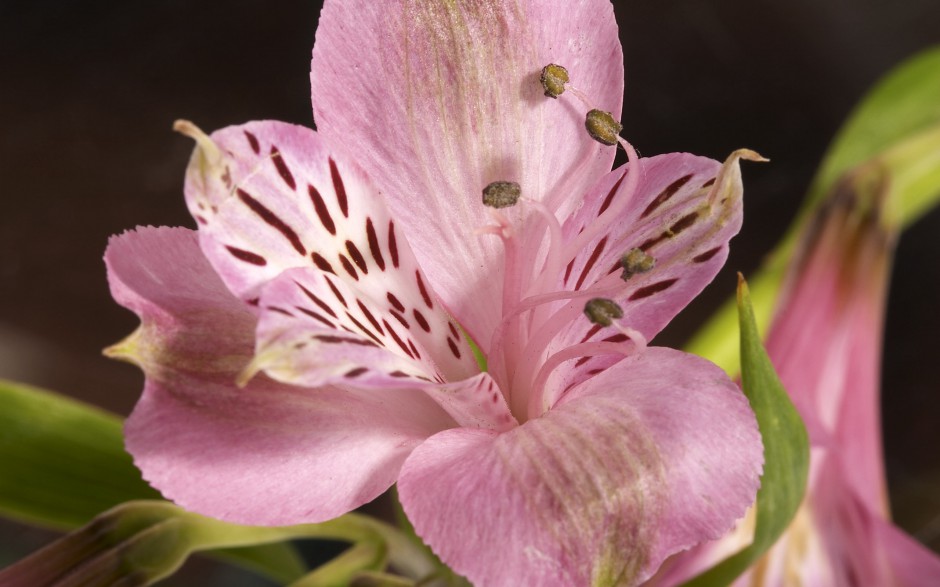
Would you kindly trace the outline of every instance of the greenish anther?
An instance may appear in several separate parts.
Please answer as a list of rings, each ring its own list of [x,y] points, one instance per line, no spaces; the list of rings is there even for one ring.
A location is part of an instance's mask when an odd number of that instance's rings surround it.
[[[638,248],[633,248],[625,253],[621,258],[620,263],[623,269],[621,276],[622,280],[626,281],[634,275],[647,272],[655,267],[656,262],[655,258]]]
[[[514,206],[518,201],[521,194],[521,188],[519,184],[515,182],[503,181],[497,181],[489,184],[482,190],[482,200],[485,205],[494,208],[504,208]]]
[[[604,298],[593,298],[587,302],[584,309],[584,313],[592,323],[604,326],[611,326],[614,319],[618,319],[623,317],[623,311],[621,307],[612,300]]]
[[[555,64],[549,64],[544,67],[541,73],[540,80],[546,97],[556,98],[565,91],[565,86],[569,81],[569,75],[567,70],[562,66]]]
[[[588,132],[592,138],[605,145],[610,146],[617,144],[619,135],[623,128],[621,124],[613,117],[611,113],[597,109],[592,109],[587,113],[586,118],[585,125]]]

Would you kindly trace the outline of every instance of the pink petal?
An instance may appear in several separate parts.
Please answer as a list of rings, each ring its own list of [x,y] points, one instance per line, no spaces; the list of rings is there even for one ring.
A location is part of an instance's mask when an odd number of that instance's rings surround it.
[[[761,444],[755,420],[742,394],[720,369],[696,357],[668,349],[653,348],[625,360],[570,392],[552,411],[504,434],[456,428],[433,436],[415,450],[404,465],[399,482],[401,500],[418,533],[446,563],[480,587],[491,585],[634,585],[649,577],[668,555],[725,533],[755,498],[762,459]]]
[[[384,200],[361,170],[334,153],[317,133],[306,128],[268,120],[225,128],[208,137],[189,123],[177,123],[177,127],[196,138],[198,144],[188,168],[185,188],[188,206],[199,224],[200,242],[205,253],[228,287],[241,299],[256,300],[263,286],[287,268],[308,267],[331,273],[355,287],[383,297],[391,293],[408,305],[433,305],[433,291],[422,279],[402,228],[390,217]]]
[[[713,279],[727,258],[730,239],[739,231],[742,220],[742,188],[739,165],[739,158],[760,159],[754,152],[742,150],[731,155],[724,165],[710,159],[682,153],[670,154],[639,160],[639,182],[632,195],[628,190],[629,174],[638,172],[626,166],[613,171],[590,191],[582,208],[562,225],[567,243],[595,224],[600,213],[623,207],[606,229],[588,243],[559,276],[559,289],[584,291],[585,295],[568,303],[576,310],[568,314],[574,318],[547,349],[552,352],[580,343],[601,342],[625,342],[627,337],[617,331],[594,325],[584,319],[580,311],[590,297],[612,298],[623,308],[624,316],[616,322],[637,331],[649,341]],[[546,408],[564,390],[619,360],[621,355],[599,355],[578,360],[553,375],[548,386]],[[655,260],[655,267],[622,280],[621,255],[637,248]]]
[[[583,131],[586,107],[568,93],[557,100],[546,98],[538,79],[542,67],[554,61],[568,68],[574,85],[587,94],[597,107],[620,114],[623,87],[622,56],[611,4],[606,0],[588,0],[572,5],[539,0],[476,2],[381,2],[358,0],[326,3],[319,22],[313,54],[311,77],[314,112],[318,130],[333,143],[356,155],[386,195],[394,215],[406,228],[422,267],[436,279],[434,285],[448,307],[485,348],[500,316],[502,267],[493,263],[503,254],[498,240],[473,234],[489,220],[481,199],[481,189],[494,180],[517,181],[530,199],[564,201],[569,210],[597,177],[609,170],[615,150],[599,146]]]
[[[235,378],[252,358],[256,319],[247,306],[231,295],[198,249],[196,234],[185,229],[146,228],[112,239],[106,257],[113,297],[141,317],[143,325],[132,337],[109,351],[140,365],[147,375],[144,395],[126,424],[126,444],[145,478],[169,498],[188,509],[222,519],[248,524],[289,524],[327,520],[373,499],[395,481],[404,458],[425,438],[455,423],[420,391],[398,390],[392,402],[387,396],[328,387],[309,389],[279,384],[259,375],[243,390],[234,385]]]
[[[442,310],[422,306],[407,313],[395,311],[388,301],[352,287],[324,272],[306,268],[287,271],[263,289],[255,359],[252,372],[261,369],[279,381],[309,387],[332,384],[380,393],[401,389],[422,390],[443,407],[461,426],[484,427],[501,430],[516,424],[494,381],[486,374],[467,368],[467,362],[475,363],[470,348]]]

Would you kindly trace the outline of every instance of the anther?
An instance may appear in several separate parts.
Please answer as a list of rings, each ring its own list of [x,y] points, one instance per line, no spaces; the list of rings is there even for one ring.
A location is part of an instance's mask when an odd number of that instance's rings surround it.
[[[491,183],[484,188],[482,192],[482,200],[485,205],[490,207],[499,209],[514,206],[518,201],[521,194],[521,189],[519,184],[515,182],[499,181]]]
[[[609,299],[601,298],[593,298],[586,303],[584,310],[585,314],[591,322],[605,327],[613,325],[613,319],[618,319],[623,317],[623,309],[613,301]]]
[[[613,117],[611,113],[596,109],[592,109],[586,114],[585,126],[589,134],[592,138],[605,145],[612,146],[618,143],[619,135],[623,128],[621,124]]]
[[[569,81],[569,75],[567,70],[562,66],[555,64],[549,64],[542,69],[540,80],[546,97],[556,98],[565,91],[565,86]]]
[[[638,248],[633,248],[625,253],[621,258],[620,263],[623,269],[621,276],[622,280],[626,281],[634,275],[647,272],[655,267],[656,262],[655,258]]]

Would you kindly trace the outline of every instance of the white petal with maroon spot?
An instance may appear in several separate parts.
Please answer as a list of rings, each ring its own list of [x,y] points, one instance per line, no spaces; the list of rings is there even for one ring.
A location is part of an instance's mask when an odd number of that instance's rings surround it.
[[[243,299],[257,303],[264,286],[288,268],[306,268],[328,275],[333,285],[346,284],[356,317],[369,319],[367,312],[358,308],[360,301],[376,319],[392,320],[408,334],[401,340],[423,345],[444,376],[457,381],[478,372],[472,351],[435,298],[433,290],[422,274],[404,235],[398,230],[381,197],[362,170],[336,156],[313,130],[269,120],[223,129],[199,140],[187,174],[186,192],[188,204],[199,225],[202,248],[229,288]],[[373,332],[384,329],[379,321],[377,327],[370,322],[363,322]],[[327,288],[320,299],[337,301]]]
[[[460,338],[456,327],[449,327],[448,319],[441,309],[414,309],[407,319],[394,307],[398,302],[375,298],[328,273],[309,268],[288,270],[264,288],[259,304],[261,313],[256,344],[256,355],[251,374],[260,369],[279,381],[311,387],[332,384],[355,388],[422,389],[463,426],[503,430],[516,424],[492,379],[482,373],[468,379],[462,374],[464,356],[454,340]],[[413,316],[421,316],[421,327],[416,325]]]

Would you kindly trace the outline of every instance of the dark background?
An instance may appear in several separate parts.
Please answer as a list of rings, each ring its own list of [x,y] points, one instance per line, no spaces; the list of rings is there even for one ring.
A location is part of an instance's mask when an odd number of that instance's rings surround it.
[[[99,350],[134,330],[137,318],[110,300],[101,258],[108,236],[141,224],[195,226],[185,209],[180,189],[192,142],[169,131],[174,118],[189,118],[206,130],[254,119],[277,119],[311,125],[308,70],[320,1],[80,1],[0,0],[0,375],[73,394],[126,415],[142,388],[142,376],[134,367],[104,359]],[[936,0],[794,0],[784,3],[768,0],[615,1],[625,53],[627,89],[623,120],[626,136],[645,155],[684,150],[722,159],[738,146],[752,147],[774,161],[745,168],[747,218],[725,272],[657,342],[679,344],[734,287],[733,271],[753,272],[788,224],[833,133],[861,95],[888,69],[914,52],[940,42],[940,3]],[[940,213],[932,212],[901,239],[888,312],[883,389],[888,471],[894,512],[899,524],[935,549],[940,548],[940,384],[937,377],[940,285]],[[51,535],[0,522],[0,564],[35,548]],[[190,565],[188,578],[175,578],[166,584],[235,583],[229,571],[200,563]]]

